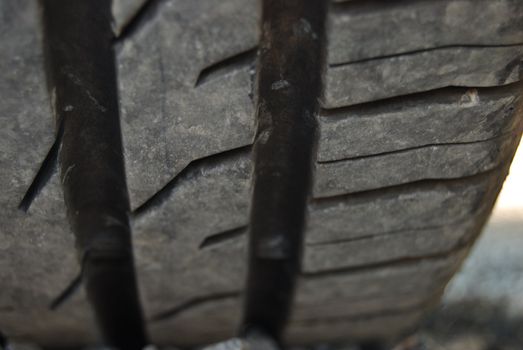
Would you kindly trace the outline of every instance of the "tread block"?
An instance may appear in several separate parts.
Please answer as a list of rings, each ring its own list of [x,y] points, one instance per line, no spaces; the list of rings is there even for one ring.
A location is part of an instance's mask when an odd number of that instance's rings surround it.
[[[332,6],[329,39],[329,63],[335,64],[446,46],[459,45],[502,45],[523,43],[523,4],[517,0],[449,0],[427,1],[388,1],[387,0],[350,2]]]
[[[450,251],[456,247],[475,238],[479,228],[477,222],[479,214],[460,223],[452,225],[445,225],[441,227],[415,230],[410,230],[365,238],[346,241],[334,241],[330,243],[307,245],[304,251],[303,266],[304,271],[317,272],[330,269],[356,267],[402,259],[407,259],[432,255]]]
[[[392,312],[401,312],[405,310],[415,309],[422,310],[433,300],[441,295],[441,293],[435,294],[431,297],[427,297],[424,293],[409,293],[399,295],[393,294],[387,296],[379,296],[371,298],[365,298],[359,299],[352,297],[346,297],[341,296],[333,300],[318,300],[307,304],[298,302],[293,310],[292,318],[297,321],[305,322],[314,320],[321,314],[323,319],[342,318],[353,318],[364,317],[373,314],[384,314]],[[320,288],[325,286],[316,286]]]
[[[305,274],[300,283],[300,288],[295,302],[310,303],[315,300],[333,300],[339,297],[347,298],[351,297],[358,300],[417,292],[429,296],[438,290],[437,286],[443,287],[458,267],[469,249],[460,248],[450,253],[439,256],[417,259],[400,261],[394,264],[372,265],[355,268],[344,268],[320,271],[304,271]],[[319,284],[329,285],[329,288],[318,288]]]
[[[164,202],[141,214],[133,220],[133,235],[136,264],[146,311],[150,314],[158,313],[167,305],[203,295],[228,291],[244,286],[245,258],[244,250],[199,249],[200,245],[207,236],[247,224],[249,206],[250,164],[249,149],[245,149],[214,159],[185,173]]]
[[[156,192],[193,160],[252,143],[254,132],[253,106],[249,96],[251,77],[248,64],[233,65],[217,77],[200,85],[195,86],[201,71],[207,67],[254,47],[257,40],[257,29],[255,3],[232,0],[215,3],[200,1],[164,1],[155,16],[132,36],[123,41],[119,56],[119,72],[122,115],[122,124],[131,206],[135,208]]]
[[[40,345],[57,346],[91,342],[95,340],[93,323],[85,303],[78,297],[76,307],[63,308],[58,314],[48,309],[50,303],[78,272],[73,237],[68,227],[58,173],[54,174],[35,199],[27,214],[17,209],[19,203],[32,181],[54,140],[55,124],[51,111],[43,66],[42,38],[38,18],[38,2],[30,0],[8,0],[0,2],[0,26],[2,50],[8,54],[0,55],[0,68],[3,72],[0,84],[0,117],[2,125],[0,129],[0,182],[1,186],[0,199],[0,278],[2,289],[0,296],[0,330],[10,337],[28,339]]]
[[[0,91],[2,98],[0,105],[0,117],[2,121],[2,127],[0,131],[0,146],[2,150],[0,157],[1,166],[0,179],[2,186],[2,190],[0,194],[0,203],[4,209],[0,215],[4,215],[2,223],[6,222],[9,216],[6,212],[17,207],[25,192],[31,183],[54,140],[55,123],[51,111],[43,69],[42,37],[38,25],[38,4],[29,0],[18,1],[14,0],[0,2],[0,9],[2,16],[0,23],[0,28],[2,35],[2,48],[7,54],[0,56],[0,68],[3,72],[0,87]]]
[[[316,344],[322,341],[328,342],[337,341],[362,341],[370,339],[388,341],[392,340],[399,335],[411,330],[417,325],[424,315],[424,312],[418,311],[408,311],[406,312],[387,315],[387,314],[364,317],[357,319],[334,319],[332,320],[317,318],[313,321],[297,322],[290,323],[286,337],[286,341],[293,344]]]
[[[428,181],[350,195],[315,200],[311,205],[306,239],[306,243],[315,243],[328,241],[353,239],[364,236],[439,226],[460,222],[478,210],[489,195],[495,192],[505,175],[499,171],[493,171],[489,173],[477,175],[473,178],[468,178],[453,180]]]
[[[521,119],[517,110],[521,96],[522,85],[518,83],[503,87],[470,89],[450,88],[352,107],[324,111],[320,119],[320,137],[318,161],[329,161],[389,152],[429,145],[482,141],[498,136],[521,127]]]
[[[323,103],[324,108],[333,108],[345,106],[436,89],[449,86],[473,87],[484,87],[505,85],[518,81],[520,77],[520,68],[523,55],[523,46],[516,46],[480,48],[472,47],[443,48],[437,50],[418,52],[385,58],[379,58],[348,64],[330,67],[327,71],[325,81],[325,95]]]
[[[315,198],[332,196],[380,188],[429,179],[449,179],[469,176],[488,171],[507,163],[512,155],[519,135],[512,134],[504,137],[500,137],[487,141],[471,143],[442,145],[434,145],[368,157],[317,164],[316,169],[317,180],[314,187],[314,194]]]
[[[34,201],[28,213],[13,210],[9,219],[2,222],[1,242],[7,246],[0,252],[0,277],[3,286],[7,286],[0,296],[0,308],[1,312],[0,327],[9,336],[29,339],[43,346],[71,346],[94,342],[97,337],[95,323],[83,293],[74,296],[57,311],[50,310],[49,305],[80,271],[74,244],[74,237],[68,225],[59,176],[56,172]],[[32,320],[30,327],[27,320]]]
[[[116,36],[122,31],[123,27],[127,25],[146,3],[152,1],[158,1],[156,0],[112,0],[112,10],[114,21],[114,29]]]

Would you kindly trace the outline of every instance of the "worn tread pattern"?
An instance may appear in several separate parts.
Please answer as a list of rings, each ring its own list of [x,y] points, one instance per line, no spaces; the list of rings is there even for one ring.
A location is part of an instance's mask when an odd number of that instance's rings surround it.
[[[475,47],[443,48],[435,50],[409,53],[396,56],[380,58],[334,66],[327,71],[326,78],[325,97],[323,102],[324,108],[334,108],[420,92],[449,86],[484,87],[503,85],[515,82],[520,79],[520,69],[523,51],[523,45],[503,47]],[[349,84],[357,80],[359,84]]]
[[[488,46],[511,45],[522,43],[523,30],[517,23],[523,19],[523,8],[521,2],[514,0],[468,0],[462,1],[444,0],[438,1],[412,0],[397,2],[382,0],[350,1],[333,6],[330,29],[329,44],[329,61],[333,64],[358,61],[366,59],[402,54],[409,52],[454,46]],[[505,21],[498,21],[502,17]]]
[[[324,110],[320,122],[321,140],[318,153],[318,161],[323,162],[380,154],[431,145],[484,141],[512,131],[521,131],[521,120],[513,115],[520,100],[521,85],[517,83],[506,87],[488,88],[446,88],[373,102],[349,107]]]
[[[492,207],[521,134],[521,99],[520,68],[523,38],[522,3],[516,0],[441,0],[369,1],[351,0],[330,7],[325,95],[319,122],[320,132],[313,200],[310,204],[301,276],[286,339],[293,343],[376,338],[391,339],[411,330],[434,303],[468,251]],[[201,1],[161,0],[113,1],[123,136],[133,218],[133,240],[142,299],[152,338],[160,345],[209,343],[233,335],[240,322],[246,258],[246,231],[252,175],[250,153],[255,131],[253,93],[254,53],[259,35],[257,1],[225,0],[218,4]],[[97,336],[83,291],[72,295],[54,312],[47,306],[79,274],[73,239],[67,225],[60,180],[55,172],[35,194],[26,214],[17,209],[55,140],[54,123],[49,106],[42,66],[42,45],[36,1],[7,0],[0,3],[0,40],[8,55],[0,56],[0,65],[6,73],[0,83],[0,117],[7,120],[0,137],[3,186],[0,238],[0,279],[7,288],[0,298],[0,329],[9,337],[27,339],[49,346],[93,345]]]
[[[254,136],[254,126],[253,105],[250,97],[251,73],[250,64],[232,62],[232,67],[202,84],[202,75],[209,66],[214,66],[256,46],[258,33],[254,14],[257,13],[255,3],[234,0],[216,4],[206,2],[160,1],[154,17],[144,22],[135,35],[119,43],[119,70],[122,112],[122,127],[126,152],[127,173],[132,207],[135,208],[143,203],[193,160],[231,149],[251,144]],[[146,149],[141,146],[145,144],[153,146]],[[252,29],[238,32],[237,28]],[[223,98],[223,91],[227,91],[227,98]],[[254,56],[250,63],[254,64]]]

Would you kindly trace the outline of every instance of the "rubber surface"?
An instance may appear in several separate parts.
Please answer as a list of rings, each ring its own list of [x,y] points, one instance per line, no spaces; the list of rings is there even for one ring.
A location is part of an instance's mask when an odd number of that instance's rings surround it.
[[[502,183],[522,131],[520,65],[523,52],[523,11],[519,0],[369,1],[354,0],[332,4],[329,10],[327,69],[324,75],[325,92],[318,121],[320,130],[313,198],[309,205],[302,270],[286,340],[293,343],[376,338],[391,340],[411,330],[436,301],[484,225]],[[259,14],[257,1],[229,0],[219,2],[168,0],[146,2],[114,2],[117,33],[122,33],[115,43],[126,173],[133,216],[132,227],[139,286],[151,337],[155,344],[203,344],[229,337],[236,331],[242,312],[241,296],[246,270],[245,230],[248,220],[252,165],[250,155],[255,129],[252,92]],[[95,343],[98,338],[82,288],[54,312],[47,306],[79,273],[73,238],[66,219],[60,180],[55,173],[35,198],[27,213],[16,209],[55,140],[54,121],[43,68],[43,40],[37,2],[29,0],[8,0],[0,2],[0,41],[5,55],[0,55],[0,92],[1,202],[0,257],[0,331],[9,337],[30,340],[43,345],[68,346]]]

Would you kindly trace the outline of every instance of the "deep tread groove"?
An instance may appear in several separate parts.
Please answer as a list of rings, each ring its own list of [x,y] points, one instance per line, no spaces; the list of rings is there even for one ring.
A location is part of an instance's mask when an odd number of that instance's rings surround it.
[[[234,239],[247,233],[247,226],[242,226],[228,230],[215,234],[209,236],[204,239],[199,246],[199,249],[203,249],[212,247],[212,246],[220,244],[220,243]]]
[[[58,122],[58,130],[55,139],[53,143],[41,164],[41,165],[34,178],[23,197],[18,207],[18,208],[26,213],[29,209],[32,203],[51,178],[57,167],[58,157],[63,135],[63,121]]]
[[[148,344],[137,287],[128,214],[130,210],[126,183],[119,117],[115,62],[112,40],[110,1],[96,2],[89,0],[55,0],[42,2],[45,57],[49,90],[54,91],[56,118],[63,121],[62,145],[60,154],[61,176],[68,219],[76,240],[76,247],[81,260],[83,281],[86,287],[87,295],[106,345],[123,350],[141,350]],[[77,280],[60,296],[65,298],[75,289]]]
[[[219,293],[211,295],[200,297],[195,298],[174,307],[159,313],[153,316],[151,320],[152,322],[156,322],[171,319],[177,316],[183,312],[195,307],[211,302],[240,297],[241,292],[235,291],[233,292],[229,292]]]
[[[512,44],[492,45],[476,45],[460,44],[446,45],[430,48],[401,52],[393,54],[377,56],[363,59],[337,63],[329,64],[329,68],[335,68],[355,64],[365,63],[373,61],[384,60],[393,58],[402,57],[423,53],[454,48],[459,49],[474,49],[491,48],[514,47],[523,46],[523,43],[516,43]],[[517,60],[513,67],[520,61]]]
[[[138,217],[154,209],[159,207],[168,200],[175,187],[179,185],[179,183],[185,179],[190,178],[193,173],[197,173],[202,167],[209,167],[218,166],[227,160],[241,157],[250,153],[251,149],[251,145],[249,145],[218,153],[192,161],[181,171],[163,187],[157,192],[134,210],[132,214],[133,217]]]
[[[227,73],[233,71],[239,67],[243,67],[250,64],[254,63],[255,58],[256,56],[257,48],[255,47],[245,51],[229,57],[224,59],[209,66],[203,69],[199,74],[195,83],[195,87],[198,87],[203,84]]]
[[[325,62],[325,27],[327,2],[322,0],[309,1],[289,0],[263,0],[262,5],[261,38],[257,65],[256,116],[258,124],[253,151],[254,159],[254,173],[252,203],[249,228],[249,261],[243,324],[243,331],[247,333],[253,328],[270,336],[279,343],[288,320],[294,294],[295,280],[299,271],[307,200],[311,191],[314,157],[316,146],[319,104],[318,100],[322,93],[322,74]]]

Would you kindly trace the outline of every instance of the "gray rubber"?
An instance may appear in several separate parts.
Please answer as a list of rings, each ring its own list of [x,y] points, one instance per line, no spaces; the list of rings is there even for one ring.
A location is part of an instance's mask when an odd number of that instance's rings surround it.
[[[520,138],[522,122],[520,72],[523,50],[523,10],[520,0],[444,0],[370,1],[352,0],[331,5],[329,17],[328,69],[325,73],[325,96],[320,117],[320,136],[313,198],[310,204],[302,271],[287,339],[294,344],[343,339],[358,340],[372,338],[392,340],[413,329],[439,297],[479,233],[490,212]],[[194,1],[169,0],[151,1],[114,1],[115,31],[122,35],[117,42],[121,113],[128,182],[133,210],[133,237],[141,295],[154,344],[206,344],[233,335],[239,323],[246,266],[245,235],[248,222],[251,175],[250,147],[255,131],[252,91],[259,14],[256,0]],[[0,43],[6,55],[0,55],[0,115],[3,121],[0,131],[1,162],[0,224],[0,330],[12,338],[31,341],[48,346],[70,346],[96,343],[97,335],[82,290],[54,312],[47,306],[79,272],[73,237],[67,225],[59,177],[53,176],[25,214],[16,209],[54,140],[54,123],[44,77],[41,29],[35,0],[7,0],[0,2]]]

